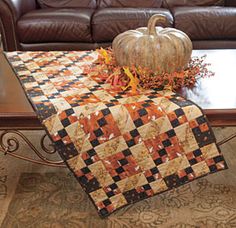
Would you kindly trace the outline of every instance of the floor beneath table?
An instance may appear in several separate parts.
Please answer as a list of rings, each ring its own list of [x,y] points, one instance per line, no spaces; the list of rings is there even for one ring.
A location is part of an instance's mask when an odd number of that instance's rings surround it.
[[[229,168],[228,170],[207,176],[177,189],[153,197],[120,210],[112,215],[107,219],[100,219],[97,214],[93,206],[74,179],[69,173],[67,169],[59,168],[50,168],[29,163],[0,155],[0,223],[2,228],[11,227],[34,227],[37,221],[37,227],[135,227],[197,227],[214,227],[219,226],[236,227],[236,139],[221,147]],[[236,130],[236,128],[213,128],[218,140]],[[37,131],[26,133],[35,144],[38,144],[38,138],[45,132]],[[27,154],[28,148],[26,144],[21,147],[22,154]]]

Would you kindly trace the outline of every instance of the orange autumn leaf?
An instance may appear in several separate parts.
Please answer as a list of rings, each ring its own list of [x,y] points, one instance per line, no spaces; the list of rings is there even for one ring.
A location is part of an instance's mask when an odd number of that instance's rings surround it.
[[[215,75],[207,69],[208,64],[203,63],[205,59],[205,56],[201,57],[195,57],[191,59],[187,67],[182,69],[179,71],[171,73],[159,73],[159,70],[153,71],[149,69],[140,67],[124,67],[117,65],[115,57],[112,49],[104,49],[102,48],[97,50],[98,58],[90,68],[85,70],[93,79],[99,81],[103,81],[112,85],[113,86],[122,88],[124,90],[130,89],[133,94],[143,89],[166,89],[175,91],[177,89],[184,86],[192,86],[196,83],[197,79],[205,77],[209,77]]]
[[[110,83],[113,86],[122,86],[126,84],[122,81],[122,75],[120,71],[120,68],[114,68],[114,72],[106,79],[106,83]]]
[[[105,64],[109,64],[111,61],[111,60],[110,56],[109,56],[107,51],[105,49],[101,48],[100,49],[99,51],[101,55],[104,59],[105,60]]]
[[[123,89],[125,90],[129,88],[130,86],[131,88],[132,93],[136,93],[137,91],[137,90],[139,83],[139,79],[136,77],[131,73],[129,68],[127,67],[123,67],[124,73],[128,76],[129,80],[129,81],[128,85]]]

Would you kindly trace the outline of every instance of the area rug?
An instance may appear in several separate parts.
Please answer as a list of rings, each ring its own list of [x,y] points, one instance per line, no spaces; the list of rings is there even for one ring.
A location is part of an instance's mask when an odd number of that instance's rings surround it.
[[[35,173],[23,173],[18,182],[15,194],[11,202],[5,218],[2,224],[1,228],[16,227],[34,227],[41,228],[54,227],[58,228],[63,227],[77,228],[84,227],[86,228],[95,227],[107,228],[150,227],[236,227],[236,186],[216,184],[210,182],[204,178],[170,191],[124,208],[118,211],[107,218],[101,219],[94,210],[91,202],[73,177],[65,173],[47,173],[43,174]]]
[[[0,199],[2,199],[6,197],[7,193],[7,185],[6,187],[7,176],[5,175],[0,175]]]

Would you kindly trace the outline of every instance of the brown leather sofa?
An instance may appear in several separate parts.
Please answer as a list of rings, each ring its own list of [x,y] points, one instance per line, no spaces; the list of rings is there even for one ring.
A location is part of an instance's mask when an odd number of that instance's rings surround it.
[[[166,15],[168,21],[161,26],[175,27],[187,33],[193,41],[194,48],[236,48],[236,0],[155,0],[0,0],[0,31],[2,35],[4,50],[8,51],[19,50],[79,50],[92,49],[102,46],[109,46],[116,35],[124,31],[147,25],[147,21],[153,14],[160,13]]]

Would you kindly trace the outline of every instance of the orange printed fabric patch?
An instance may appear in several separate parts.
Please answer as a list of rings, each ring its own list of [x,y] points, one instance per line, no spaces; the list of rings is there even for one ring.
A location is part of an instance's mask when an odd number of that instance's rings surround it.
[[[122,207],[190,182],[195,179],[227,168],[225,161],[215,142],[215,137],[202,112],[195,104],[170,91],[163,91],[147,90],[134,93],[130,90],[124,91],[118,88],[114,88],[106,82],[106,76],[99,77],[85,74],[97,58],[96,52],[80,52],[18,52],[6,53],[7,58],[14,69],[28,97],[31,101],[41,122],[46,128],[54,142],[58,152],[68,165],[85,191],[89,196],[101,217],[105,217]]]

